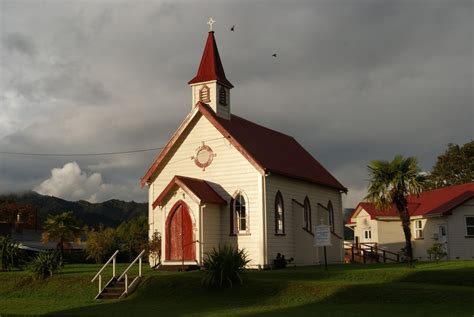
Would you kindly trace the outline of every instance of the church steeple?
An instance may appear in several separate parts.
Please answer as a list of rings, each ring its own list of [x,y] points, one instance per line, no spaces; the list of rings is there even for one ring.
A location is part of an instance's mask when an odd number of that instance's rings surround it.
[[[187,83],[192,86],[193,99],[192,97],[193,107],[199,100],[207,104],[215,111],[217,115],[226,119],[230,119],[230,89],[234,87],[226,77],[219,54],[213,31],[212,30],[212,25],[215,21],[211,18],[208,24],[210,24],[210,28],[199,67],[196,76]]]

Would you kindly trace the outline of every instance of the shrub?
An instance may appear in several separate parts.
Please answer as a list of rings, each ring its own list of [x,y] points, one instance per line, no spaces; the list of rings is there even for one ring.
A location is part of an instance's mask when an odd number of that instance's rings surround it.
[[[62,263],[61,255],[60,251],[50,251],[48,252],[42,252],[37,255],[33,260],[31,264],[31,270],[35,278],[40,279],[45,279],[51,276],[57,272],[61,269]]]
[[[20,260],[21,254],[17,243],[13,241],[8,237],[0,237],[0,253],[1,271],[10,271],[12,268],[20,266]]]
[[[240,273],[244,271],[246,266],[249,262],[246,252],[242,249],[241,251],[236,247],[227,245],[221,246],[219,245],[218,249],[214,248],[211,252],[207,252],[203,261],[204,276],[202,281],[204,285],[211,286],[222,287],[226,285],[232,287],[235,282],[243,283]]]
[[[148,250],[149,254],[152,259],[152,266],[156,266],[160,263],[161,255],[161,244],[162,240],[161,233],[157,232],[154,232],[148,244]]]
[[[428,248],[427,252],[431,261],[433,259],[438,263],[441,259],[447,256],[447,254],[445,250],[444,245],[440,243],[435,243],[429,248]]]
[[[113,254],[117,247],[115,236],[115,230],[111,228],[105,228],[102,226],[100,226],[98,231],[93,230],[86,230],[87,240],[87,244],[85,250],[87,254],[87,259],[93,259],[97,263],[102,263],[106,260]]]

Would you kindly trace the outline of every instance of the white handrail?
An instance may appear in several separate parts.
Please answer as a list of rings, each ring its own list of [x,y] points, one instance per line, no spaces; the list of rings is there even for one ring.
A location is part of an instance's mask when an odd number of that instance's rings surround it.
[[[145,250],[142,250],[140,253],[134,260],[127,268],[117,280],[118,281],[120,281],[126,274],[131,267],[135,264],[138,259],[139,261],[139,276],[141,276],[141,265],[142,261],[141,258],[142,256],[145,252]]]
[[[115,260],[117,253],[118,255],[119,250],[116,250],[115,252],[103,266],[99,271],[94,277],[91,281],[92,282],[96,281],[95,280],[101,273],[109,263],[113,260],[113,275],[115,278]]]

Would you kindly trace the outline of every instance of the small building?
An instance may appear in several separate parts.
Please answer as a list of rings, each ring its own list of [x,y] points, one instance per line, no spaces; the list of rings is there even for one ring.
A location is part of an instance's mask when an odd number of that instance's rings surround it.
[[[322,262],[322,248],[313,246],[315,224],[325,224],[331,227],[332,246],[327,247],[328,262],[343,262],[343,224],[341,195],[347,189],[337,180],[292,137],[260,125],[236,115],[231,111],[234,107],[230,93],[233,86],[226,77],[219,55],[213,31],[210,30],[197,74],[189,83],[191,87],[191,110],[142,179],[140,184],[149,186],[149,215],[150,237],[157,231],[162,237],[161,265],[200,265],[206,253],[219,245],[229,244],[245,250],[250,258],[250,267],[266,267],[272,264],[278,253],[285,255],[286,259],[294,258],[294,265],[312,265]],[[149,259],[152,264],[158,259]]]
[[[426,250],[435,243],[444,244],[448,260],[464,259],[474,259],[474,183],[467,184],[452,186],[422,193],[418,196],[408,196],[408,208],[411,218],[412,245],[415,259],[423,261],[430,260]],[[376,244],[378,248],[398,253],[405,245],[405,240],[400,218],[395,207],[385,211],[378,210],[372,203],[360,202],[354,211],[347,226],[353,228],[355,240],[361,243]]]

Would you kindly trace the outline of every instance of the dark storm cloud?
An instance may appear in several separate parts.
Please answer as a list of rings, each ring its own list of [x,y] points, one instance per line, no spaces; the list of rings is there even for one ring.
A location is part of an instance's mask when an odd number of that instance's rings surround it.
[[[5,34],[2,38],[2,48],[6,50],[15,51],[25,55],[32,56],[36,54],[36,49],[32,39],[22,34],[18,33],[11,33]]]
[[[390,159],[396,154],[417,156],[423,169],[429,169],[449,142],[464,143],[473,138],[473,1],[340,1],[180,2],[58,2],[2,2],[2,75],[0,79],[2,110],[0,114],[0,149],[28,152],[101,152],[156,147],[164,144],[191,108],[190,89],[185,83],[192,78],[198,66],[205,40],[209,14],[214,17],[217,42],[227,76],[235,86],[232,92],[232,112],[294,136],[350,190],[346,206],[352,205],[364,195],[367,174],[366,165],[371,159]],[[135,189],[139,180],[157,153],[145,153],[137,155],[64,159],[24,158],[0,156],[0,188],[35,188],[47,179],[51,179],[45,188],[66,180],[97,186],[99,200],[116,195],[128,198],[146,199],[146,192]],[[51,172],[56,167],[63,178],[52,179]]]

